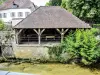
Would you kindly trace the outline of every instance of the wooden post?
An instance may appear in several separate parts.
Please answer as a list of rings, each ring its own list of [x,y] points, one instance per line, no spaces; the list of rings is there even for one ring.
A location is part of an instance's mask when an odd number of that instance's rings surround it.
[[[63,42],[64,37],[64,33],[61,33],[61,42]]]
[[[41,42],[41,36],[45,29],[42,29],[41,31],[40,27],[38,30],[34,29],[33,29],[38,35],[38,43],[40,46]]]
[[[60,31],[60,29],[55,29],[60,33],[61,37],[61,42],[62,42],[64,38],[64,34],[68,31],[68,29],[64,30],[63,27]]]
[[[41,31],[42,30],[38,29],[38,40],[39,44],[38,42],[39,46],[41,42]]]
[[[21,33],[23,29],[20,29],[16,34],[16,43],[19,44],[19,34]]]
[[[18,44],[18,31],[15,32],[15,38],[16,36],[15,40],[16,38],[16,44]]]
[[[61,29],[61,42],[63,42],[64,36],[64,29]]]

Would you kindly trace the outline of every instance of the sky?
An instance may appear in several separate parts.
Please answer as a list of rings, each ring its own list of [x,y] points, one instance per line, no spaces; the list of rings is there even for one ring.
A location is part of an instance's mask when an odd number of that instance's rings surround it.
[[[40,6],[45,6],[46,2],[50,1],[48,0],[32,0],[30,1],[34,2],[35,5]]]

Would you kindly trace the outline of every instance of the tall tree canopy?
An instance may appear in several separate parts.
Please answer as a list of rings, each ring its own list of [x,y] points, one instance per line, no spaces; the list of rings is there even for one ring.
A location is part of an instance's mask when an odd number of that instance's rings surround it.
[[[50,6],[60,6],[62,2],[62,0],[51,0],[45,5]]]
[[[91,22],[92,23],[93,21],[93,23],[98,22],[100,23],[100,0],[51,0],[45,5],[52,6],[60,6],[72,12],[73,14],[81,19],[86,20],[84,21]]]
[[[82,19],[91,21],[96,22],[96,21],[100,22],[100,0],[68,0],[67,5],[68,3],[68,8],[71,9],[72,9],[72,13],[78,17]]]

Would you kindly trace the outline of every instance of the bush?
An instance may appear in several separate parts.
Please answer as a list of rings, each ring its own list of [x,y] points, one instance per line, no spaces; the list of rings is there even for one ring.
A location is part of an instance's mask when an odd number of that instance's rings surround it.
[[[93,24],[93,27],[96,28],[100,28],[100,24]]]
[[[62,53],[63,52],[60,46],[52,46],[54,47],[49,47],[48,55],[49,54],[50,55],[50,59],[53,61],[59,61],[60,60],[60,56]]]
[[[0,30],[3,30],[5,25],[4,25],[3,21],[0,20]]]
[[[48,52],[50,56],[50,61],[54,61],[52,62],[56,61],[55,62],[67,63],[69,61],[70,57],[70,55],[63,49],[61,45],[57,46],[49,47],[49,51]]]
[[[62,46],[66,51],[66,52],[70,54],[73,59],[76,59],[77,58],[81,60],[79,61],[86,65],[90,65],[96,62],[97,62],[97,60],[100,56],[100,49],[98,49],[98,44],[99,44],[98,40],[96,40],[95,34],[97,30],[95,29],[87,30],[89,29],[85,30],[81,30],[77,29],[75,32],[71,32],[69,35],[69,37],[68,35],[62,44]]]
[[[0,57],[0,63],[7,61],[2,57]]]

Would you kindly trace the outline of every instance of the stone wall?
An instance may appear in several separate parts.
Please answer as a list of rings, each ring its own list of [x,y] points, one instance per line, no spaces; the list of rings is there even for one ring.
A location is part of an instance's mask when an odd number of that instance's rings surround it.
[[[3,55],[7,57],[14,57],[14,52],[12,47],[10,46],[6,46],[4,50],[2,52]]]
[[[48,49],[47,47],[41,46],[16,46],[16,49],[14,46],[14,53],[17,58],[32,58],[39,59],[43,58],[48,59],[49,58]]]
[[[12,31],[0,31],[0,42],[1,50],[2,52],[0,53],[7,57],[9,56],[12,57],[14,56],[14,53],[12,45],[12,38],[8,38],[10,39],[6,38],[12,34]]]
[[[27,45],[23,46],[17,45],[16,42],[15,35],[13,36],[14,38],[8,41],[6,46],[2,53],[6,56],[9,57],[10,56],[11,57],[16,56],[18,58],[34,58],[39,59],[44,58],[48,59],[49,57],[48,51],[48,47],[46,46],[31,46]],[[0,38],[0,42],[2,39],[2,43],[4,38],[4,42],[5,41],[4,37],[5,39],[5,34],[6,36],[8,32],[6,31],[2,31],[4,32],[0,32],[1,40]],[[11,32],[12,34],[15,34],[15,32]],[[2,47],[1,44],[0,46]],[[9,32],[9,33],[10,33],[10,32]]]

